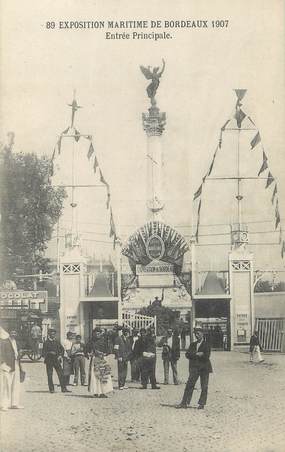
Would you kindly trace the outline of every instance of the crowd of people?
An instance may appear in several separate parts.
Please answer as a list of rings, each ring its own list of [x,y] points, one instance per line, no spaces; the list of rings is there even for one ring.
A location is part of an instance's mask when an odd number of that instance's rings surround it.
[[[110,362],[110,356],[114,355],[117,361],[118,375],[118,390],[127,389],[126,382],[129,363],[131,371],[131,381],[136,382],[141,381],[141,388],[146,389],[149,382],[152,389],[159,389],[155,378],[156,356],[156,340],[153,329],[142,329],[138,331],[134,329],[131,335],[128,328],[115,326],[112,330],[108,331],[98,327],[93,330],[90,340],[84,345],[80,335],[75,335],[71,332],[67,333],[66,338],[62,345],[56,338],[56,333],[55,329],[49,329],[47,338],[43,346],[43,355],[47,373],[49,390],[52,394],[54,392],[53,375],[53,368],[57,373],[62,392],[69,392],[67,387],[70,383],[70,376],[74,374],[73,385],[79,385],[79,378],[82,386],[88,386],[88,390],[96,397],[106,397],[113,389]],[[88,382],[86,382],[86,360],[88,360]]]
[[[62,392],[72,392],[67,388],[71,383],[71,375],[73,375],[73,385],[88,386],[88,390],[93,397],[106,398],[113,390],[113,378],[110,358],[116,357],[117,362],[118,390],[128,389],[126,382],[129,366],[132,382],[141,382],[140,389],[147,390],[149,383],[152,390],[160,390],[156,377],[157,345],[162,348],[161,357],[163,362],[164,378],[164,384],[169,385],[169,370],[172,369],[173,383],[178,386],[179,382],[177,365],[181,352],[180,336],[177,330],[168,329],[166,334],[157,343],[154,328],[135,330],[130,331],[127,327],[121,327],[116,324],[111,330],[106,330],[96,327],[92,332],[92,336],[88,342],[84,343],[80,335],[68,332],[62,344],[56,339],[56,329],[49,329],[47,338],[43,345],[43,355],[46,369],[49,392],[54,393],[53,371],[56,371]],[[25,378],[25,373],[22,367],[16,339],[17,335],[15,329],[8,333],[0,326],[0,409],[6,412],[9,408],[16,409],[24,408],[20,405],[20,384]],[[195,340],[190,345],[186,353],[186,357],[189,361],[189,376],[181,402],[176,408],[187,408],[191,401],[196,382],[200,377],[201,393],[198,403],[198,408],[203,409],[207,401],[209,375],[212,371],[212,366],[210,361],[211,345],[201,327],[197,326],[194,330]],[[263,361],[260,351],[261,347],[257,330],[250,340],[250,363],[256,358],[259,363]],[[88,372],[85,370],[88,362]]]

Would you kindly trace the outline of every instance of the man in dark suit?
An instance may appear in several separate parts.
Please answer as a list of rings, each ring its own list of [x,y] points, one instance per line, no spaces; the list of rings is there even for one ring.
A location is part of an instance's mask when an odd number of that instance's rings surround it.
[[[132,334],[130,338],[131,350],[132,350],[130,359],[131,367],[131,380],[132,382],[136,382],[140,380],[140,373],[139,360],[135,352],[136,344],[136,342],[139,340],[138,331],[139,330],[133,329]]]
[[[120,390],[129,388],[126,385],[126,381],[128,366],[128,362],[131,356],[131,344],[128,336],[129,332],[127,328],[122,328],[122,334],[118,336],[115,340],[114,351],[118,364],[118,385]]]
[[[155,375],[156,361],[156,347],[155,338],[151,329],[149,328],[147,332],[145,328],[140,329],[140,336],[135,345],[134,350],[134,354],[138,359],[140,364],[142,389],[147,389],[148,380],[150,381],[152,389],[161,389],[157,384]]]
[[[186,408],[190,403],[195,385],[200,376],[201,390],[201,394],[198,403],[198,409],[203,409],[206,404],[207,400],[208,387],[209,375],[212,371],[212,366],[209,358],[211,351],[210,344],[205,340],[202,329],[201,327],[194,328],[194,333],[197,340],[191,343],[186,355],[189,360],[189,376],[181,403],[176,408]]]
[[[48,335],[47,339],[43,345],[43,352],[44,362],[46,365],[46,369],[48,380],[48,384],[50,393],[54,393],[53,374],[53,369],[55,369],[57,373],[62,392],[72,392],[67,389],[64,380],[63,370],[61,366],[60,361],[64,354],[64,349],[62,345],[56,339],[56,330],[52,329],[48,329]]]
[[[170,364],[172,369],[173,375],[173,381],[175,385],[178,385],[178,381],[177,362],[180,357],[180,339],[177,331],[172,332],[172,329],[168,329],[167,336],[163,337],[158,345],[162,346],[162,356],[164,371],[164,383],[165,385],[169,384],[169,366]]]

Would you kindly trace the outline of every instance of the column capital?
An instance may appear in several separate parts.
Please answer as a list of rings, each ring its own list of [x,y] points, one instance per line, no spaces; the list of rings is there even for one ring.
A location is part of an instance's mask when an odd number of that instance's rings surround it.
[[[164,112],[160,112],[159,108],[155,106],[153,106],[148,109],[149,113],[142,113],[142,115],[143,127],[146,132],[147,136],[161,136],[165,128],[166,122],[166,113]]]

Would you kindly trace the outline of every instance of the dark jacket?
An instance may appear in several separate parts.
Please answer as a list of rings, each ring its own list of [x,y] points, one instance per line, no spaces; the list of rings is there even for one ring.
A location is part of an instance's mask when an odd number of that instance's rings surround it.
[[[138,356],[137,355],[136,349],[137,345],[137,341],[138,342],[140,338],[141,337],[137,336],[136,335],[137,339],[134,344],[134,337],[132,336],[129,337],[131,349],[131,354],[130,359],[131,361],[137,359]]]
[[[252,335],[250,341],[250,352],[252,352],[253,351],[255,346],[259,346],[262,352],[262,349],[258,336]]]
[[[144,352],[149,352],[155,354],[156,354],[156,349],[155,338],[151,336],[141,336],[136,342],[134,347],[133,354],[136,358],[142,358]]]
[[[138,340],[136,342],[132,351],[132,359],[137,359],[141,357],[142,357],[142,355],[144,347],[144,337],[140,336]]]
[[[115,341],[114,348],[115,358],[117,359],[121,357],[123,361],[127,361],[130,360],[132,352],[131,348],[131,344],[129,339],[128,337],[118,336]]]
[[[57,339],[51,341],[48,337],[47,339],[43,345],[43,352],[42,352],[44,359],[44,363],[46,363],[50,361],[54,361],[54,360],[59,358],[59,357],[64,355],[64,348]]]
[[[172,339],[172,347],[170,347],[167,343],[168,337],[163,337],[158,345],[163,347],[162,350],[162,359],[165,360],[169,360],[174,362],[178,360],[180,357],[180,340],[179,336],[173,334]]]
[[[102,336],[98,338],[92,338],[88,341],[86,345],[85,352],[87,354],[95,353],[95,351],[99,351],[105,354],[109,353],[108,352],[107,342],[105,337],[103,336]]]
[[[4,363],[8,366],[10,367],[12,373],[13,372],[15,371],[15,362],[16,362],[14,349],[11,342],[9,338],[5,339],[0,339],[0,364]],[[17,360],[20,364],[19,354]]]
[[[209,357],[210,359],[211,348],[209,343],[204,339],[203,340],[203,341],[198,351],[197,348],[197,341],[191,343],[186,353],[186,358],[189,359],[189,369],[194,368],[198,369],[200,372],[200,370],[204,370],[209,373],[213,372],[211,363]],[[197,351],[202,352],[203,352],[203,356],[197,356]]]

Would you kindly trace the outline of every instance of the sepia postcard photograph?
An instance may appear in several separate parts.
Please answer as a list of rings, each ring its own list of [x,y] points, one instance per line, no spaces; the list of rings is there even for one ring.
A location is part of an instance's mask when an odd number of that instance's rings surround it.
[[[285,448],[284,416],[285,410],[285,6],[284,0],[186,0],[168,1],[116,0],[0,1],[0,440],[0,452],[283,452]]]

